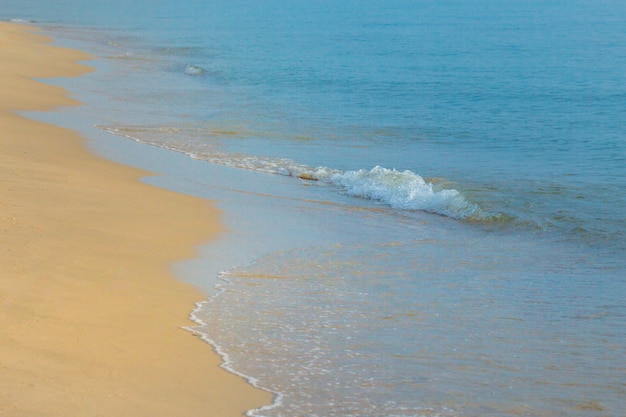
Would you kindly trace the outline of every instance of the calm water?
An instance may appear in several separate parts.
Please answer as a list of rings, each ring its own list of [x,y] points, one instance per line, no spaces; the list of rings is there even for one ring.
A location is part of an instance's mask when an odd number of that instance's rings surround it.
[[[626,3],[573,1],[339,1],[140,1],[85,5],[75,0],[66,0],[52,11],[46,2],[2,0],[0,19],[36,20],[66,44],[83,48],[99,57],[96,74],[63,82],[88,104],[78,111],[100,150],[121,160],[164,173],[161,184],[219,201],[231,233],[204,253],[208,267],[195,267],[193,282],[214,292],[194,313],[200,333],[223,353],[227,367],[277,395],[274,406],[249,412],[256,416],[624,416],[626,405]],[[160,163],[148,161],[159,151]]]

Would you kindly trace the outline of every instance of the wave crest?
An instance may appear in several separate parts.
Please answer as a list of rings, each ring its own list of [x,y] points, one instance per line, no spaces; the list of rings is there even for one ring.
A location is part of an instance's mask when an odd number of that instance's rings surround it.
[[[226,153],[210,147],[207,143],[191,142],[173,138],[178,131],[172,128],[128,127],[97,126],[113,134],[129,138],[141,143],[149,144],[184,153],[195,159],[205,160],[212,163],[261,172],[294,177],[304,180],[318,181],[335,188],[340,192],[355,197],[376,201],[396,209],[407,210],[424,211],[457,219],[484,221],[498,217],[484,211],[476,204],[469,202],[457,189],[447,189],[427,181],[419,175],[409,170],[401,171],[377,166],[369,170],[363,169],[356,171],[342,171],[326,167],[313,167],[298,163],[290,159],[266,157],[244,154]]]
[[[366,198],[384,203],[394,208],[405,210],[421,210],[458,219],[486,217],[478,205],[468,202],[459,191],[452,189],[436,190],[433,184],[424,180],[420,175],[408,170],[402,171],[377,166],[370,170],[363,169],[356,171],[350,171],[331,174],[325,181],[336,185],[347,194],[355,197]]]
[[[187,75],[192,76],[196,76],[200,75],[205,71],[201,67],[196,65],[188,64],[183,72]]]

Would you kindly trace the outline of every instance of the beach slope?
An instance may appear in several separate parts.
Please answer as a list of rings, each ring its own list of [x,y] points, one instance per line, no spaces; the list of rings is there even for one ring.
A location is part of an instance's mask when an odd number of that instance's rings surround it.
[[[32,78],[69,77],[88,73],[90,67],[77,63],[90,58],[81,52],[53,46],[50,39],[34,32],[35,28],[8,23],[0,24],[0,416],[237,416],[271,401],[270,395],[247,384],[244,380],[219,368],[220,360],[207,344],[183,329],[194,302],[204,298],[199,291],[172,278],[169,263],[194,256],[193,246],[215,237],[220,231],[219,214],[208,202],[146,185],[137,180],[149,173],[103,160],[85,151],[81,136],[67,129],[30,120],[15,112],[21,110],[46,110],[78,104],[61,88],[40,82]]]

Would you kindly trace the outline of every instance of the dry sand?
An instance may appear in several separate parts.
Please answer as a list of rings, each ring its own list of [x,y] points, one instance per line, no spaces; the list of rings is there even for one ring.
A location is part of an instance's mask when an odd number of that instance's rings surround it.
[[[183,329],[194,302],[204,298],[199,291],[172,278],[169,263],[194,256],[193,246],[220,234],[219,214],[208,202],[142,184],[137,180],[148,173],[98,158],[84,150],[82,137],[70,130],[34,121],[15,114],[15,110],[50,110],[60,106],[77,104],[63,89],[32,80],[36,78],[78,76],[91,70],[77,61],[90,59],[82,52],[51,46],[49,38],[33,33],[34,28],[0,22],[0,417],[75,416],[240,416],[248,409],[271,403],[271,396],[247,384],[244,380],[219,368],[220,359],[207,344]]]

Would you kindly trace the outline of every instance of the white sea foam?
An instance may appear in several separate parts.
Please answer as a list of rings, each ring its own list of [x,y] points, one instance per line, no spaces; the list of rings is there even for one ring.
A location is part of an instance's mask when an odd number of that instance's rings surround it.
[[[352,269],[351,263],[337,255],[342,248],[321,246],[292,251],[278,252],[257,260],[247,267],[233,268],[221,273],[217,293],[204,302],[198,303],[191,317],[198,325],[188,329],[213,345],[224,361],[223,368],[276,395],[273,405],[247,412],[249,417],[281,417],[297,415],[296,410],[303,415],[332,417],[343,416],[380,416],[419,417],[423,416],[458,417],[457,413],[443,407],[415,406],[414,399],[407,395],[391,398],[388,391],[410,392],[412,384],[386,384],[389,373],[398,369],[386,366],[404,360],[398,357],[381,357],[385,365],[366,359],[381,354],[373,344],[362,345],[370,331],[382,331],[403,321],[403,317],[391,321],[378,319],[388,306],[368,299],[367,313],[361,312],[364,300],[358,295],[388,278],[388,271],[382,278],[374,273],[367,282],[360,281],[361,286],[345,277]],[[404,377],[420,381],[419,376],[405,370]],[[248,317],[251,311],[257,311],[253,318]],[[382,249],[376,246],[375,253]],[[324,263],[324,268],[315,267]]]
[[[185,74],[192,76],[196,76],[201,74],[205,71],[200,67],[195,65],[189,64],[188,64],[185,69]]]
[[[424,211],[457,219],[486,220],[494,216],[484,211],[476,204],[469,202],[457,189],[447,189],[433,184],[414,172],[408,170],[402,171],[377,166],[371,169],[362,169],[354,171],[342,171],[327,167],[311,167],[286,158],[279,158],[222,152],[207,143],[196,140],[182,140],[178,137],[173,137],[180,133],[178,129],[165,127],[118,127],[98,126],[112,134],[129,138],[139,142],[152,145],[187,154],[192,158],[243,169],[298,178],[307,181],[315,181],[328,186],[334,187],[337,191],[353,197],[371,200],[399,210],[407,210]]]
[[[454,189],[444,189],[437,191],[432,183],[426,181],[420,176],[410,170],[400,171],[377,166],[370,170],[363,169],[356,171],[350,171],[332,174],[326,180],[342,189],[346,194],[357,197],[370,199],[382,202],[394,208],[408,210],[421,210],[459,219],[484,217],[484,214],[478,206],[467,201],[460,192]]]
[[[191,312],[189,318],[197,325],[184,327],[182,328],[196,335],[208,344],[212,345],[215,351],[222,359],[221,367],[229,372],[234,374],[244,379],[253,386],[270,393],[274,396],[273,403],[256,409],[248,410],[246,416],[258,416],[258,414],[282,405],[283,394],[279,392],[275,392],[262,386],[257,379],[236,370],[232,360],[226,352],[216,341],[209,337],[206,331],[208,325],[200,316],[206,313],[206,305],[212,302],[213,299],[219,296],[226,290],[223,285],[216,285],[217,292],[210,298],[201,302],[197,302],[193,311]],[[225,277],[228,272],[221,272],[218,277],[227,284],[228,280]]]

